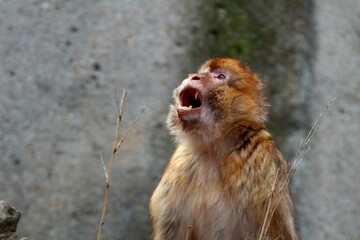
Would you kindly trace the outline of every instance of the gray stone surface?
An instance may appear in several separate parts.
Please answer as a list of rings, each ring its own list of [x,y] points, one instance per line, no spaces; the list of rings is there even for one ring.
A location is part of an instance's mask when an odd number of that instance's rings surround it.
[[[170,139],[164,126],[172,89],[184,76],[183,66],[189,66],[187,39],[184,26],[191,27],[191,11],[183,6],[177,6],[176,1],[100,1],[96,0],[56,1],[27,1],[1,0],[0,8],[0,183],[1,195],[23,212],[23,218],[18,228],[19,236],[26,236],[32,239],[95,239],[100,216],[105,186],[105,178],[99,159],[99,152],[103,152],[105,160],[109,159],[115,125],[116,115],[111,99],[115,90],[128,89],[128,97],[125,108],[124,127],[135,117],[145,104],[146,110],[123,146],[114,165],[108,212],[104,233],[106,239],[149,239],[151,234],[150,223],[147,207],[149,197],[172,150]]]
[[[207,57],[194,48],[193,40],[201,38],[201,15],[204,1],[151,0],[147,1],[131,0],[70,0],[0,0],[0,196],[16,206],[22,213],[22,219],[18,226],[18,235],[36,239],[95,239],[100,218],[105,184],[105,179],[98,153],[102,152],[105,160],[109,160],[116,117],[111,98],[115,88],[129,90],[125,108],[124,127],[128,126],[145,104],[146,110],[122,147],[114,166],[104,235],[104,239],[151,239],[151,229],[147,206],[148,200],[172,151],[172,144],[164,125],[172,90],[190,71],[196,70],[198,62]],[[262,63],[270,62],[274,72],[264,72],[263,78],[268,81],[275,76],[280,89],[274,90],[277,96],[271,96],[274,114],[284,134],[277,137],[285,154],[290,156],[324,105],[337,94],[338,98],[324,117],[310,153],[299,166],[292,183],[300,231],[302,239],[360,239],[359,189],[360,129],[359,110],[360,72],[360,2],[356,0],[336,1],[316,0],[313,6],[308,2],[294,19],[300,20],[287,26],[293,18],[285,16],[277,18],[269,27],[283,32],[268,60],[261,59],[255,67],[266,68]],[[278,5],[276,14],[286,13],[289,6]],[[280,84],[282,75],[294,82]],[[289,114],[280,113],[294,108]],[[286,31],[291,33],[287,42]],[[306,12],[307,4],[313,8]],[[294,69],[287,69],[287,65],[293,65]]]
[[[314,76],[309,108],[313,122],[322,109],[335,95],[339,96],[326,113],[321,122],[318,134],[313,139],[313,146],[307,158],[302,161],[294,178],[294,183],[297,199],[295,203],[298,213],[298,218],[303,239],[360,239],[360,174],[360,136],[360,4],[358,0],[335,1],[328,1],[316,0],[315,11],[316,52],[314,63]]]

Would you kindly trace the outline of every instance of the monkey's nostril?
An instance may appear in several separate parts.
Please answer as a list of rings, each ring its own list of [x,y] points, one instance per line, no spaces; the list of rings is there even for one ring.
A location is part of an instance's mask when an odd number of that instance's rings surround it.
[[[192,80],[200,80],[201,78],[199,76],[195,75],[196,76],[192,76],[191,79]]]

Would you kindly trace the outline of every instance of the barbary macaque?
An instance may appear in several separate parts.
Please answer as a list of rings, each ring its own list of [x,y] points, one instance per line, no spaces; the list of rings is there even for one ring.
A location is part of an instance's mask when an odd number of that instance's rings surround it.
[[[196,74],[190,74],[173,93],[175,103],[170,108],[167,123],[171,133],[175,138],[177,147],[150,201],[150,209],[153,225],[153,240],[255,240],[259,238],[260,230],[264,223],[265,215],[270,211],[268,224],[263,239],[276,240],[274,239],[298,240],[294,224],[293,210],[287,184],[288,168],[287,163],[275,145],[273,138],[265,128],[268,105],[264,96],[262,84],[258,76],[251,71],[249,67],[237,60],[228,58],[213,58],[204,63]],[[269,201],[276,203],[269,211]]]

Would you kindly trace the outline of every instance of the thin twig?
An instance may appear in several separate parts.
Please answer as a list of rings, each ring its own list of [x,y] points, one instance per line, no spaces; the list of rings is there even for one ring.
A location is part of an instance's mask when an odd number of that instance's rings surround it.
[[[103,209],[99,226],[97,240],[101,240],[102,229],[105,222],[106,211],[110,185],[113,164],[117,151],[128,135],[128,134],[139,118],[144,111],[144,107],[140,113],[132,123],[123,136],[119,142],[120,136],[121,124],[127,92],[124,90],[120,102],[117,95],[117,91],[115,89],[115,94],[116,104],[114,98],[113,100],[117,113],[117,121],[115,134],[113,142],[112,153],[108,168],[106,169],[104,161],[100,153],[100,156],[106,179],[106,187],[103,205]]]
[[[100,158],[101,162],[105,175],[106,182],[108,182],[108,176],[105,164],[103,158],[101,151],[100,153]]]
[[[273,190],[269,200],[269,201],[264,219],[263,225],[261,227],[260,234],[258,240],[263,240],[264,236],[265,237],[273,215],[277,207],[280,202],[282,197],[286,191],[287,187],[289,184],[292,176],[295,172],[297,167],[302,160],[311,148],[309,144],[319,128],[319,122],[325,112],[329,107],[335,100],[337,97],[336,95],[323,109],[319,114],[317,118],[308,133],[306,137],[300,144],[296,153],[295,158],[293,162],[285,179],[284,184],[279,188],[281,189],[277,192],[277,196],[273,196]],[[278,180],[278,176],[276,174],[273,188]]]
[[[105,168],[106,183],[106,187],[103,205],[103,209],[99,226],[97,240],[100,240],[106,214],[108,196],[111,178],[112,168],[113,162],[115,158],[116,151],[115,149],[119,138],[120,132],[120,128],[122,117],[123,109],[127,93],[126,91],[123,91],[123,94],[120,103],[116,105],[118,116],[117,114],[117,119],[116,130],[113,142],[113,148],[111,158],[110,160],[108,169]],[[115,90],[115,94],[117,97],[117,93]],[[116,101],[118,101],[117,98]]]
[[[325,112],[329,107],[335,100],[337,97],[336,95],[323,109],[319,114],[317,118],[308,133],[306,137],[300,144],[296,153],[295,159],[294,160],[290,168],[289,173],[288,173],[281,191],[282,192],[284,191],[290,182],[292,176],[295,172],[298,165],[302,160],[310,149],[311,147],[311,143],[309,146],[309,144],[313,137],[315,135],[319,128],[319,122]]]
[[[109,178],[108,184],[110,184],[110,179],[111,179],[113,160],[114,162],[116,151],[117,151],[116,147],[119,139],[120,137],[120,129],[122,118],[125,101],[127,96],[127,92],[125,91],[123,91],[122,97],[120,103],[117,105],[115,105],[119,107],[117,109],[118,113],[117,118],[117,123],[116,130],[113,143],[112,154],[111,159],[109,163],[108,171],[107,171]]]
[[[138,120],[143,112],[144,112],[145,108],[142,108],[142,109],[138,115],[132,123],[127,129],[123,137],[118,143],[115,148],[116,152],[117,150],[121,145],[124,141],[130,131],[135,124]]]

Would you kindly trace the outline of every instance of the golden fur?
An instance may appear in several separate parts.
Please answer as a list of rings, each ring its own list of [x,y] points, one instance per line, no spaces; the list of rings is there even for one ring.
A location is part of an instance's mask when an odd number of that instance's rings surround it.
[[[150,202],[150,210],[154,231],[153,236],[154,240],[186,240],[186,236],[193,240],[231,240],[256,240],[263,222],[271,194],[271,190],[277,170],[279,175],[275,192],[279,192],[288,172],[287,164],[275,145],[271,135],[265,130],[265,124],[268,105],[263,95],[261,81],[248,67],[236,60],[225,58],[216,58],[208,61],[201,66],[197,74],[191,74],[174,92],[175,103],[170,108],[168,124],[171,133],[176,137],[177,147]],[[266,235],[267,239],[297,240],[297,236],[295,231],[291,199],[286,188],[285,194],[280,195],[280,202],[273,215]]]

